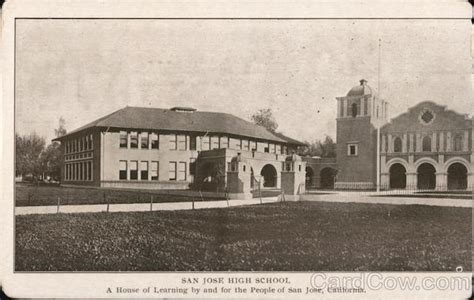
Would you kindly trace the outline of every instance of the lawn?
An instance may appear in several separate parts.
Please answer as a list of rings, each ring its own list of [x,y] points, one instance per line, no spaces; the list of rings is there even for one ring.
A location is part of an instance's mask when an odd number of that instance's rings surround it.
[[[15,189],[15,202],[16,206],[28,206],[57,205],[59,199],[61,205],[93,204],[116,203],[150,203],[151,200],[155,203],[170,202],[206,201],[221,200],[225,199],[225,193],[217,193],[203,192],[202,195],[197,191],[185,190],[143,190],[100,188],[74,187],[46,186],[40,186],[21,184],[16,184]]]
[[[443,207],[307,202],[289,202],[219,209],[142,212],[37,215],[16,216],[16,271],[244,271],[425,271],[454,271],[457,266],[463,266],[464,270],[471,270],[471,209]]]

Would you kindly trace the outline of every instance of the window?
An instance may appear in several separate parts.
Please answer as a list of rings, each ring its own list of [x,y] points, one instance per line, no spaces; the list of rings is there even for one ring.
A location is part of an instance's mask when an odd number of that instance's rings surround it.
[[[158,177],[159,171],[159,162],[157,161],[152,161],[151,164],[151,180],[158,180],[159,176]]]
[[[149,139],[148,141],[149,136],[147,132],[141,132],[140,135],[140,145],[141,149],[148,149],[149,145]]]
[[[79,164],[79,174],[78,179],[82,181],[84,179],[83,176],[83,164],[81,161]]]
[[[211,138],[211,149],[218,149],[219,147],[219,138],[218,136],[214,136],[212,137]]]
[[[138,133],[136,132],[131,132],[130,135],[130,148],[138,148]]]
[[[422,151],[430,152],[431,150],[431,138],[429,136],[425,136],[422,141]]]
[[[177,136],[178,142],[178,150],[186,150],[187,146],[186,148],[186,136],[184,135],[179,135]]]
[[[242,149],[248,151],[249,151],[249,141],[247,140],[242,140]]]
[[[201,142],[202,140],[202,146],[201,144],[202,149],[200,150],[210,150],[210,137],[208,136],[204,136],[206,137],[202,137]]]
[[[140,166],[140,179],[143,180],[148,180],[148,162],[146,161],[141,161]]]
[[[126,180],[127,178],[127,161],[120,161],[119,164],[119,179],[122,180]]]
[[[239,139],[234,138],[230,138],[230,143],[229,148],[239,150],[241,149],[241,140]]]
[[[251,151],[257,151],[257,142],[255,141],[251,141],[250,144]]]
[[[154,133],[151,133],[150,136],[151,145],[151,149],[159,149],[159,138],[158,134]]]
[[[286,146],[282,146],[281,150],[281,154],[288,154],[288,151]]]
[[[169,135],[169,149],[172,150],[177,150],[177,139],[176,135]]]
[[[394,152],[402,152],[402,142],[401,138],[397,137],[394,140]]]
[[[269,144],[265,144],[264,147],[264,151],[265,153],[269,153],[270,151],[270,145]]]
[[[356,117],[358,114],[358,107],[357,103],[353,103],[351,107],[351,111],[352,117]]]
[[[275,144],[271,144],[269,145],[270,149],[270,153],[276,153],[276,149]]]
[[[84,180],[89,180],[89,166],[88,162],[84,162]]]
[[[190,136],[190,150],[196,150],[196,136]]]
[[[84,143],[85,141],[84,145],[85,143],[84,149],[87,150],[89,149],[89,143],[88,136],[87,136],[85,137],[84,138]]]
[[[190,166],[189,164],[190,170],[190,175],[195,175],[196,167],[196,160],[195,158],[191,158],[190,161]]]
[[[186,179],[186,162],[179,162],[178,175],[178,180],[181,181],[185,181]]]
[[[121,131],[120,134],[120,148],[127,148],[127,142],[128,138],[127,138],[128,136],[126,131]]]
[[[90,141],[89,145],[90,143],[90,149],[93,149],[93,136],[91,133],[89,136]]]
[[[357,156],[358,154],[358,145],[356,144],[348,144],[348,156]]]
[[[136,161],[130,161],[130,179],[133,180],[137,180],[138,178],[138,162]]]
[[[454,139],[454,151],[462,151],[463,142],[463,138],[462,135],[458,134],[457,134]]]
[[[228,137],[220,137],[220,148],[229,148],[229,142]]]
[[[275,153],[280,154],[281,152],[281,145],[276,145]]]
[[[91,180],[93,179],[92,174],[92,170],[93,172],[92,167],[92,161],[90,161],[89,160],[88,165],[89,174],[88,172],[89,177],[88,175],[88,180],[92,181]]]
[[[177,177],[176,179],[176,169],[177,163],[175,162],[170,162],[169,165],[169,180],[172,181],[176,181]]]

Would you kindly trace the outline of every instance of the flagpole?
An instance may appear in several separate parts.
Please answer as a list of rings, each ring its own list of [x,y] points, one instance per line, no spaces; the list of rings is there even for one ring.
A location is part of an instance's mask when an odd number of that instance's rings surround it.
[[[380,117],[380,113],[378,117],[377,115],[377,149],[376,154],[377,152],[376,165],[376,191],[380,193],[380,175],[381,177],[380,170],[380,125],[381,123],[379,119]],[[379,39],[378,48],[378,92],[379,100],[381,101],[380,79],[381,59],[381,39]],[[382,110],[381,114],[385,113],[383,112],[384,108],[382,106]]]

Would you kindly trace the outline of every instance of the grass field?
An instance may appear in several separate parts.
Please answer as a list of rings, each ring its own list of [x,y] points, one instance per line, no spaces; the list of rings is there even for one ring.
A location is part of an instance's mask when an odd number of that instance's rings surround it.
[[[203,200],[208,201],[225,199],[225,193],[215,193],[203,192],[201,196],[198,191],[182,190],[135,190],[125,189],[95,188],[48,186],[40,186],[21,184],[16,184],[15,189],[15,206],[30,206],[57,205],[58,197],[61,205],[93,204],[116,203],[150,203],[151,200],[155,203],[170,202],[178,202],[199,201]]]
[[[471,270],[471,209],[442,207],[306,202],[290,202],[230,208],[180,211],[36,215],[16,216],[16,271],[236,271],[242,270],[280,271],[454,271],[457,266],[463,266],[464,270]]]

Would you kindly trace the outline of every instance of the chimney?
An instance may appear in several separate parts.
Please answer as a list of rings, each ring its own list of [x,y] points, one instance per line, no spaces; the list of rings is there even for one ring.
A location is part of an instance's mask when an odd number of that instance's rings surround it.
[[[364,86],[365,85],[366,85],[368,81],[364,79],[361,79],[360,81],[360,85]]]

